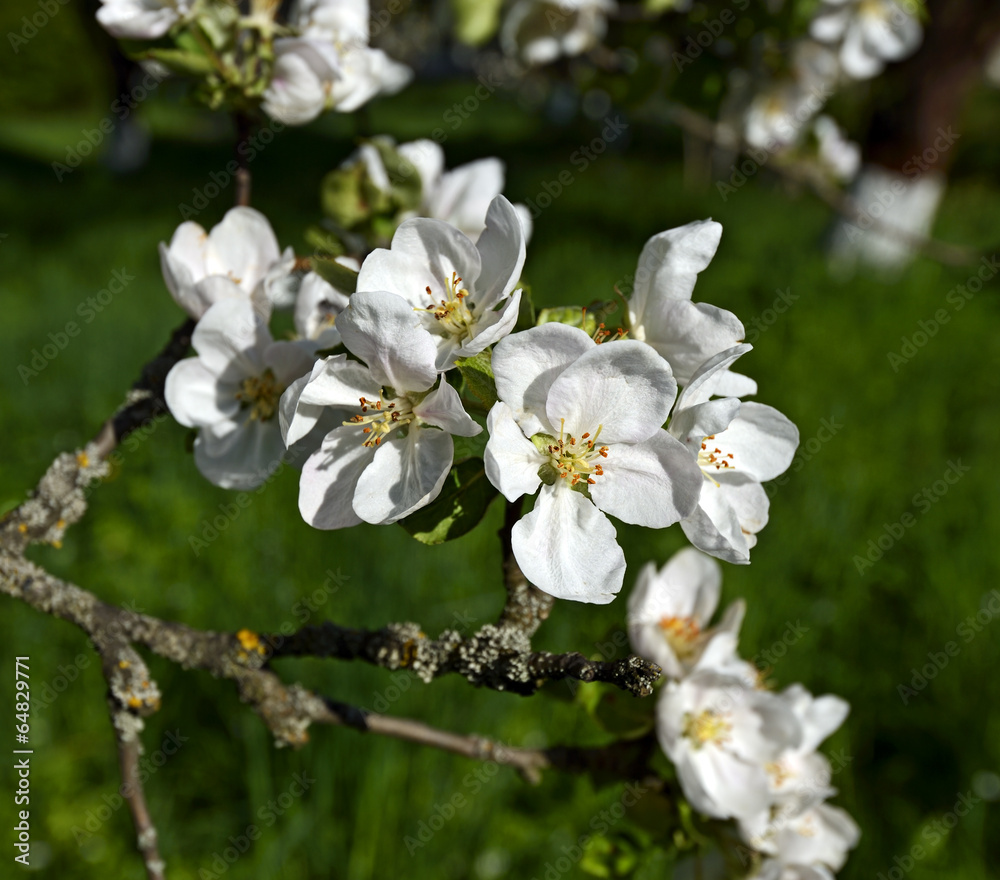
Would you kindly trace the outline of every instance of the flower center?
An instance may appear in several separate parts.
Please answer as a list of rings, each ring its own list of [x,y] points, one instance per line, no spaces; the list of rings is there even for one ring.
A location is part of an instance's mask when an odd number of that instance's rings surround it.
[[[697,621],[691,617],[665,616],[658,622],[668,643],[679,659],[684,660],[691,658],[695,654],[700,642],[701,630]]]
[[[712,709],[702,711],[696,715],[689,713],[685,716],[683,735],[693,741],[694,748],[698,749],[707,743],[721,744],[728,741],[732,726],[726,717]]]
[[[596,483],[594,477],[603,475],[603,465],[596,459],[607,458],[609,449],[606,445],[597,447],[596,442],[602,428],[600,424],[592,437],[590,432],[585,433],[578,439],[565,433],[565,419],[562,419],[559,439],[546,447],[560,479],[569,479],[571,486],[575,486],[583,479],[588,484]]]
[[[709,435],[703,439],[698,455],[698,464],[707,478],[718,487],[719,483],[712,477],[712,471],[732,470],[736,468],[733,453],[723,453],[721,449],[714,445],[715,435]]]
[[[365,438],[362,444],[366,447],[374,447],[379,445],[386,436],[396,429],[406,427],[415,417],[408,401],[397,399],[385,404],[380,393],[379,400],[369,400],[364,397],[359,398],[361,412],[342,424],[362,427]]]
[[[463,279],[454,271],[450,279],[445,279],[446,298],[434,302],[434,295],[429,284],[425,289],[432,302],[431,306],[418,310],[432,315],[441,334],[463,339],[471,335],[471,325],[476,322],[472,312],[474,306],[466,302],[470,295],[470,291],[461,286]]]
[[[277,381],[271,369],[267,368],[261,375],[244,379],[235,395],[242,408],[250,408],[250,420],[268,421],[274,417],[279,400],[284,390],[284,386]]]

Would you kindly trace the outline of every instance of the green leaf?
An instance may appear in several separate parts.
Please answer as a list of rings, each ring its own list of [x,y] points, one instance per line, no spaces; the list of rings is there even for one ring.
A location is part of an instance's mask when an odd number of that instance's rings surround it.
[[[454,465],[459,464],[470,459],[483,459],[485,450],[489,435],[485,429],[485,419],[471,416],[483,429],[479,434],[471,437],[464,437],[454,436]]]
[[[491,408],[497,400],[496,385],[491,363],[491,352],[487,350],[470,357],[457,359],[456,364],[470,392],[486,406]]]
[[[482,459],[469,459],[453,467],[438,498],[429,505],[417,511],[399,522],[412,537],[423,543],[433,545],[457,538],[467,533],[481,521],[490,503],[498,494],[487,478]]]

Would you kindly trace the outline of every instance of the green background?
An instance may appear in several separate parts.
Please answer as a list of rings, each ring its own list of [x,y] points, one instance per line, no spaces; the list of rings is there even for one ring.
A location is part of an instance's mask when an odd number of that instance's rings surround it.
[[[780,289],[798,298],[786,313],[775,317],[739,366],[760,382],[760,399],[789,415],[802,431],[802,454],[786,483],[772,487],[771,519],[748,567],[725,567],[724,602],[745,596],[749,607],[740,645],[747,658],[773,649],[792,628],[805,632],[772,665],[772,680],[845,696],[853,712],[829,745],[851,759],[834,780],[864,836],[841,875],[846,880],[884,875],[918,843],[931,851],[908,872],[914,879],[995,877],[1000,855],[999,621],[995,615],[967,642],[959,625],[997,597],[1000,508],[995,457],[1000,428],[996,279],[957,312],[947,294],[975,271],[919,260],[896,279],[830,276],[822,246],[831,218],[826,208],[759,175],[724,202],[714,187],[685,186],[676,136],[636,125],[582,174],[569,157],[599,133],[601,122],[554,124],[499,94],[483,104],[445,143],[449,167],[491,153],[506,159],[511,200],[533,199],[568,168],[575,180],[537,219],[524,273],[538,304],[571,304],[607,297],[633,270],[643,242],[658,231],[711,215],[725,227],[720,252],[699,280],[695,297],[765,323]],[[0,289],[2,293],[0,506],[15,506],[57,453],[85,443],[182,316],[162,285],[156,247],[181,222],[177,207],[229,161],[229,148],[175,100],[168,85],[139,112],[157,134],[148,164],[134,175],[118,176],[91,160],[58,183],[49,163],[106,115],[114,92],[73,8],[60,11],[17,57],[0,45]],[[279,751],[231,685],[151,659],[149,665],[165,697],[143,736],[150,761],[169,730],[186,738],[145,787],[172,879],[195,878],[254,824],[261,838],[224,873],[231,878],[541,877],[622,791],[552,772],[533,788],[506,769],[474,779],[481,765],[435,751],[341,729],[317,729],[301,752]],[[477,531],[444,547],[422,547],[396,526],[326,534],[307,527],[297,514],[295,474],[283,473],[197,557],[188,542],[232,497],[199,477],[185,448],[185,430],[167,419],[125,452],[121,468],[91,495],[91,510],[58,549],[36,547],[31,558],[110,601],[202,628],[266,630],[301,621],[302,601],[320,590],[311,619],[377,628],[389,620],[418,620],[429,634],[469,619],[477,626],[496,618],[502,605],[497,504]],[[113,809],[118,772],[98,666],[81,632],[9,599],[0,599],[0,713],[13,721],[13,657],[29,655],[33,690],[59,696],[32,714],[32,859],[46,877],[142,877],[127,808]],[[315,659],[277,664],[284,676],[361,707],[389,699],[388,712],[520,745],[603,742],[606,737],[560,687],[528,699],[473,689],[457,678],[424,685],[406,674]],[[281,134],[253,163],[255,205],[270,217],[281,243],[303,247],[303,229],[318,219],[318,180],[350,152],[356,133],[388,132],[403,140],[427,135],[472,85],[462,82],[411,89],[352,120],[337,118]],[[992,254],[1000,235],[992,126],[997,114],[995,93],[982,92],[961,133],[955,170],[935,234]],[[535,639],[538,648],[594,654],[624,625],[625,595],[606,608],[560,602]],[[686,543],[680,530],[619,529],[630,566],[625,592],[645,560],[661,562]],[[38,376],[24,381],[18,369],[71,320],[83,330]],[[894,370],[887,357],[942,307],[950,319],[909,361]],[[898,688],[952,640],[961,650],[905,705]],[[412,854],[403,843],[458,792],[468,803]],[[87,324],[78,309],[121,269],[136,278]],[[908,512],[916,522],[862,573],[854,560]],[[0,772],[0,853],[10,858],[13,777]],[[933,848],[934,827],[967,791],[979,801]],[[970,470],[930,504],[914,500],[958,461]],[[289,790],[297,773],[315,781],[279,815],[266,806]],[[232,199],[226,191],[196,218],[208,227],[220,219]],[[641,876],[671,876],[671,866],[657,856]],[[24,13],[15,5],[0,20],[5,34]],[[324,593],[329,571],[346,577],[339,590]],[[827,443],[817,439],[824,422],[837,428]]]

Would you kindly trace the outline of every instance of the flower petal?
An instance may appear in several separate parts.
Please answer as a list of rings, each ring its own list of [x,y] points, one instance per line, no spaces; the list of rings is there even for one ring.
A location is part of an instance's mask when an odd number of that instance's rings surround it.
[[[445,299],[453,277],[460,277],[470,290],[481,272],[481,260],[474,244],[461,232],[443,221],[427,218],[416,218],[403,222],[397,229],[393,237],[390,250],[376,249],[365,259],[358,277],[357,291],[383,290],[398,294],[415,307],[426,307]]]
[[[240,405],[235,396],[236,387],[221,385],[217,376],[207,368],[200,358],[188,358],[177,363],[169,372],[165,384],[165,399],[170,412],[179,423],[187,427],[198,427],[236,418]]]
[[[716,253],[722,234],[722,225],[709,219],[662,232],[649,239],[641,252],[637,267],[633,293],[629,302],[629,320],[631,326],[647,323],[646,316],[647,309],[656,300],[663,298],[690,300],[694,289],[697,275],[707,267]]]
[[[192,345],[207,368],[218,376],[221,381],[235,381],[241,378],[258,375],[264,370],[263,352],[273,341],[266,325],[255,312],[249,298],[233,298],[220,301],[210,307],[199,321],[192,335]]]
[[[195,463],[202,475],[214,484],[227,489],[247,490],[261,485],[285,463],[285,450],[278,424],[273,421],[263,422],[256,420],[248,419],[241,424],[222,433],[217,431],[218,425],[201,429],[195,441],[194,448]]]
[[[604,472],[590,487],[591,497],[601,510],[628,523],[654,528],[665,528],[687,516],[696,508],[704,476],[684,445],[664,431],[660,430],[647,440],[637,444],[620,444],[612,446],[603,465]]]
[[[228,210],[222,221],[211,230],[205,257],[206,275],[226,275],[248,292],[252,292],[264,278],[270,268],[281,257],[277,240],[270,223],[262,213],[250,207],[239,206]]]
[[[665,423],[676,394],[677,386],[668,363],[644,343],[628,340],[596,346],[582,355],[553,381],[546,400],[546,412],[549,423],[554,427],[565,423],[565,430],[577,436],[588,431],[595,435],[601,425],[600,443],[638,443],[651,437]]]
[[[482,426],[475,422],[465,410],[458,392],[442,377],[439,387],[433,391],[413,408],[413,412],[423,422],[438,428],[452,435],[467,437],[475,436],[482,432]]]
[[[389,385],[398,393],[427,390],[437,379],[435,364],[437,349],[434,339],[421,325],[419,317],[403,297],[390,292],[369,290],[356,293],[350,297],[348,306],[338,319],[337,325],[344,343],[349,350],[367,363],[375,379],[382,385]]]
[[[728,459],[737,470],[751,476],[760,482],[771,480],[783,473],[792,462],[799,440],[799,433],[795,425],[775,408],[755,402],[743,402],[736,417],[722,433],[717,434],[711,442],[722,450],[721,455]]]
[[[524,435],[514,418],[512,409],[500,400],[490,410],[487,420],[489,436],[484,456],[486,474],[492,484],[511,502],[525,495],[533,494],[541,483],[537,472],[546,459]]]
[[[298,506],[303,519],[315,528],[332,529],[348,527],[360,523],[361,519],[354,510],[352,503],[358,481],[363,471],[372,462],[375,450],[362,444],[355,429],[344,426],[335,429],[328,434],[319,450],[309,457],[304,466],[300,477]]]
[[[680,384],[688,383],[696,370],[710,357],[740,343],[745,337],[745,327],[733,313],[705,303],[695,303],[685,300],[656,297],[647,307],[642,339],[669,362]]]
[[[356,512],[364,521],[379,524],[395,522],[432,501],[439,493],[453,461],[453,442],[450,433],[431,428],[411,427],[407,437],[384,442],[378,447],[372,462],[360,477],[354,494],[353,505]]]
[[[476,247],[481,256],[482,269],[476,281],[473,302],[480,313],[490,310],[513,290],[520,276],[526,253],[524,229],[515,209],[508,200],[501,195],[497,195],[490,204],[485,220],[485,229],[479,237]]]
[[[527,436],[554,430],[546,418],[546,402],[551,385],[564,370],[586,352],[595,348],[595,343],[583,330],[558,323],[548,323],[504,338],[497,344],[492,355],[492,364],[499,398],[511,407],[514,416]]]
[[[532,511],[517,522],[512,531],[512,544],[514,555],[525,577],[538,588],[558,598],[601,604],[610,603],[621,589],[625,568],[624,554],[617,543],[615,529],[608,519],[583,495],[559,483],[552,487],[543,487]]]

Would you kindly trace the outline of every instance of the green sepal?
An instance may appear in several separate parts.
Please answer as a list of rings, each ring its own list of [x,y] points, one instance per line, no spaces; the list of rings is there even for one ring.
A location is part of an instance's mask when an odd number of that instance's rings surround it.
[[[539,326],[548,323],[560,323],[583,329],[589,336],[593,336],[597,329],[598,323],[595,316],[589,310],[585,313],[582,307],[574,306],[547,308],[539,312],[537,322]]]
[[[351,269],[340,264],[333,259],[322,257],[317,257],[310,260],[310,264],[312,269],[339,292],[346,295],[354,293],[356,289],[358,273]]]

